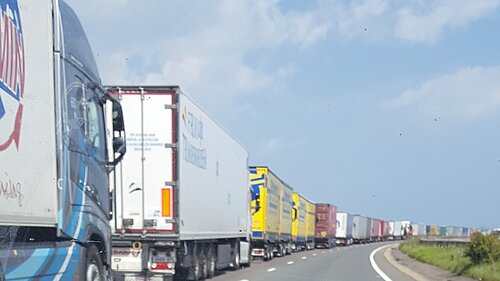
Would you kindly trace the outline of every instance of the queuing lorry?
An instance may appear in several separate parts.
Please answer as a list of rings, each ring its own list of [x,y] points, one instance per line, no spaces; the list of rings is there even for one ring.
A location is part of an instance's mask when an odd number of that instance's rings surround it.
[[[251,195],[252,229],[252,247],[251,251],[252,257],[261,257],[266,261],[272,259],[274,255],[283,256],[292,252],[292,199],[293,189],[283,181],[267,167],[263,166],[253,166],[249,168],[250,172]]]
[[[409,237],[413,236],[413,232],[412,225],[411,221],[402,221],[401,224],[402,222],[403,231],[403,235],[405,239]]]
[[[353,233],[353,217],[350,213],[346,212],[337,212],[337,230],[336,237],[337,245],[347,246],[352,244],[353,240],[352,231]]]
[[[311,250],[315,248],[315,238],[316,230],[315,232],[316,220],[316,205],[312,202],[306,199],[306,239],[305,237],[306,243],[306,250]]]
[[[51,0],[0,0],[0,33],[0,168],[0,280],[103,280],[111,278],[111,230],[109,224],[111,213],[108,174],[122,158],[125,152],[123,119],[120,104],[103,90],[92,51],[83,29],[75,13],[63,1]]]
[[[315,248],[316,220],[316,205],[300,194],[298,193],[293,193],[292,200],[292,249],[295,251],[306,250],[310,250]]]
[[[126,118],[128,155],[117,168],[115,173],[116,187],[114,191],[115,207],[112,242],[112,266],[116,280],[171,280],[175,274],[180,280],[196,280],[212,277],[217,269],[236,268],[249,263],[250,251],[250,231],[249,182],[246,149],[239,143],[177,86],[109,86],[108,90],[121,102],[123,109],[127,114]]]
[[[359,215],[353,215],[353,222],[352,233],[353,243],[355,243],[359,244],[369,242],[371,233],[370,223],[369,218]]]
[[[334,247],[336,243],[337,225],[337,206],[330,204],[316,204],[316,214],[315,237],[315,243],[316,247],[321,248],[329,248]]]
[[[382,220],[381,221],[380,220],[381,224],[380,234],[381,240],[385,240],[389,239],[390,233],[390,226],[388,221]]]
[[[390,221],[389,224],[390,231],[389,232],[389,239],[398,240],[402,239],[403,237],[403,229],[402,222],[400,221]]]
[[[373,242],[382,240],[381,239],[381,236],[382,232],[381,227],[382,229],[382,224],[380,220],[376,219],[371,219],[371,234],[370,234],[372,243]]]

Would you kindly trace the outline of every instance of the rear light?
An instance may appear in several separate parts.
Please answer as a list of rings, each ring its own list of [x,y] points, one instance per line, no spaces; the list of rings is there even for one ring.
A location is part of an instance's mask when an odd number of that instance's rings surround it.
[[[152,267],[153,270],[169,270],[173,269],[174,265],[173,263],[165,263],[160,262],[156,263],[152,263],[151,267]]]

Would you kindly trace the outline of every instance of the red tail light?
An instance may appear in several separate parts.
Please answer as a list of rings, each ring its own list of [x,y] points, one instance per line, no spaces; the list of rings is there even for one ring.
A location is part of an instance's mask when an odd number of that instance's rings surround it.
[[[161,262],[157,263],[152,263],[151,267],[152,267],[153,270],[169,270],[173,269],[174,266],[173,263],[164,263]]]

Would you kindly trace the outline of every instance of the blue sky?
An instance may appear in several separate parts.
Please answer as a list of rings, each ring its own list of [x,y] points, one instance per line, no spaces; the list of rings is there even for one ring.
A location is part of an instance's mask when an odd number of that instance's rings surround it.
[[[384,219],[409,219],[420,223],[485,227],[500,226],[500,0],[406,1],[371,0],[359,1],[320,0],[314,1],[241,0],[185,1],[148,0],[139,2],[130,0],[68,0],[81,19],[93,47],[104,84],[179,84],[230,131],[249,151],[251,165],[267,165],[296,190],[315,202],[334,202],[340,209]]]

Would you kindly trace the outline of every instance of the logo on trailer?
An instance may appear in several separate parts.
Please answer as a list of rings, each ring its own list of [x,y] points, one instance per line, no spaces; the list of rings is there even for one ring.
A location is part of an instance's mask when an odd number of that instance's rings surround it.
[[[19,141],[23,108],[23,99],[25,76],[24,44],[20,13],[17,0],[0,0],[0,6],[1,10],[0,19],[0,129],[0,151],[4,151],[14,143],[18,147]]]

